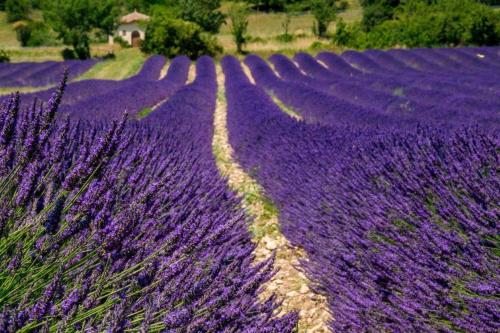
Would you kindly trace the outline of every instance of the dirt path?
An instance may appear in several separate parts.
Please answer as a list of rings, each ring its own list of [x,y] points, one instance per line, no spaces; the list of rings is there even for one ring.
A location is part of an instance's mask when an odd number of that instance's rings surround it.
[[[196,76],[196,65],[193,63],[191,63],[189,68],[187,82],[186,80],[186,85],[191,83],[195,80]]]
[[[262,300],[274,292],[283,303],[278,314],[283,314],[290,311],[299,311],[299,332],[317,333],[329,331],[326,324],[331,318],[327,310],[327,305],[325,297],[314,293],[308,288],[309,282],[304,274],[298,270],[299,260],[305,257],[304,252],[297,248],[292,247],[288,241],[280,232],[277,209],[263,194],[263,190],[232,158],[233,153],[229,143],[226,122],[227,113],[224,86],[224,76],[219,65],[217,71],[217,77],[219,88],[214,123],[215,129],[213,143],[213,148],[219,170],[226,177],[231,188],[239,193],[243,200],[243,205],[247,212],[255,218],[250,228],[253,236],[253,241],[258,245],[254,253],[258,262],[269,258],[275,250],[276,256],[275,266],[279,271],[265,286],[261,295]]]

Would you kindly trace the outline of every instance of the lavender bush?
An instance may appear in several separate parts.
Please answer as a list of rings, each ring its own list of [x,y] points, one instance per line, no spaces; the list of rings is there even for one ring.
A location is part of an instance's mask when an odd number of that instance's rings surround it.
[[[499,177],[497,173],[499,144],[498,115],[493,114],[498,102],[490,109],[471,103],[468,107],[446,106],[440,115],[452,114],[440,120],[423,109],[413,109],[409,116],[400,112],[388,113],[382,103],[392,84],[409,85],[416,79],[423,83],[422,94],[440,86],[451,97],[465,95],[462,89],[451,90],[462,78],[440,78],[436,73],[407,70],[397,62],[384,63],[390,59],[384,58],[376,61],[378,51],[369,57],[354,55],[341,58],[332,54],[323,54],[318,58],[332,61],[324,67],[303,54],[294,57],[300,68],[282,56],[273,56],[271,60],[281,77],[277,77],[263,61],[253,56],[246,58],[258,85],[252,85],[245,76],[238,61],[231,57],[224,58],[222,63],[226,78],[229,138],[239,163],[259,181],[279,208],[282,231],[293,244],[306,250],[309,259],[301,264],[313,283],[313,289],[327,296],[333,320],[330,324],[333,332],[494,332],[499,331],[498,266]],[[498,93],[494,85],[487,91],[488,77],[483,76],[482,65],[468,64],[468,75],[481,84],[466,93],[476,101],[485,100]],[[378,100],[371,105],[390,120],[383,122],[378,118],[345,115],[341,103],[327,97],[339,97],[342,92],[344,101],[356,103],[365,110],[372,110],[367,103],[370,97]],[[304,117],[305,122],[293,119],[280,110],[262,88],[270,90]],[[344,87],[337,76],[354,81],[353,93]],[[404,73],[408,78],[399,79],[389,71],[389,66]],[[306,90],[317,92],[318,100],[308,102]],[[359,61],[357,68],[351,67],[345,59]],[[369,92],[361,90],[365,85],[357,82],[372,83]],[[453,65],[443,60],[438,67]],[[334,101],[327,109],[325,100]],[[487,122],[488,117],[498,122]],[[351,108],[358,115],[358,108]]]
[[[182,89],[152,114],[153,120],[142,122],[103,119],[97,122],[56,116],[66,86],[64,80],[47,104],[33,103],[29,110],[20,110],[19,95],[14,95],[2,106],[0,114],[0,146],[2,159],[0,163],[0,262],[5,269],[0,270],[0,332],[51,331],[119,332],[130,330],[146,332],[292,332],[298,319],[294,313],[278,318],[272,316],[277,304],[273,297],[259,303],[257,296],[262,284],[273,274],[272,259],[254,266],[252,252],[254,248],[246,228],[247,220],[238,200],[218,174],[211,152],[211,119],[215,107],[216,85],[214,64],[209,58],[203,58],[197,64],[197,81]]]
[[[37,63],[3,64],[0,68],[0,87],[22,87],[26,86],[41,87],[56,84],[66,69],[69,73],[69,79],[77,77],[83,74],[96,64],[96,60],[95,59],[81,61],[77,60],[71,60],[63,62],[47,62]]]

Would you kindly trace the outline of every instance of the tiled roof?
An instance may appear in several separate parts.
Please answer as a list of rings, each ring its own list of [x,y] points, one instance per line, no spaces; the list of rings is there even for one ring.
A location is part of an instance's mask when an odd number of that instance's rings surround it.
[[[144,21],[149,20],[150,17],[144,14],[135,11],[122,17],[121,16],[120,23],[128,24],[126,23],[131,23],[139,21]]]

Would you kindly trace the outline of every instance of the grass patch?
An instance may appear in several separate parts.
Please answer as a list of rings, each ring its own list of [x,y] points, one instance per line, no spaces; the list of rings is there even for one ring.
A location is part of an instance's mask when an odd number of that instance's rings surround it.
[[[38,87],[0,87],[0,96],[8,95],[15,92],[23,93],[27,93],[44,90],[48,89],[55,86],[56,85],[48,85],[50,86]]]
[[[151,109],[153,108],[147,107],[140,111],[137,115],[137,119],[140,120],[146,117],[155,110]]]
[[[404,95],[404,88],[402,87],[398,87],[393,90],[393,95],[396,96],[403,97]]]
[[[78,78],[78,80],[93,79],[102,79],[121,80],[130,77],[138,72],[145,60],[145,56],[138,48],[132,48],[128,49],[123,49],[117,52],[115,58],[100,62],[84,74]]]
[[[270,92],[268,92],[272,99],[275,104],[283,111],[290,116],[294,118],[299,119],[301,118],[300,114],[295,111],[291,108],[284,104],[279,98],[274,95],[274,93],[269,91]]]

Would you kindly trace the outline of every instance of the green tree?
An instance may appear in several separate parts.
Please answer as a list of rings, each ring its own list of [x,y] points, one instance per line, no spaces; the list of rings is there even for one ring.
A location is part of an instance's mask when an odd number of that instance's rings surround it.
[[[316,35],[321,37],[325,36],[329,25],[336,17],[337,8],[336,5],[336,0],[311,0],[311,12],[315,19],[313,30]]]
[[[231,33],[236,44],[238,53],[243,53],[243,46],[246,44],[248,37],[247,37],[248,19],[249,12],[248,8],[245,4],[235,3],[231,5],[228,13],[231,23]]]
[[[31,10],[31,0],[6,0],[4,5],[7,16],[7,21],[10,22],[29,19],[29,17]]]
[[[367,31],[371,30],[374,27],[382,22],[393,18],[396,8],[400,5],[401,1],[399,0],[366,0],[362,2],[363,7],[364,5],[363,12],[362,25],[364,30]]]
[[[500,13],[485,5],[473,0],[445,0],[435,1],[407,0],[396,9],[393,19],[384,21],[368,31],[362,29],[360,24],[338,26],[337,32],[334,37],[334,43],[355,48],[385,48],[400,45],[408,47],[432,47],[478,45],[498,45],[500,41]]]
[[[396,14],[396,18],[403,32],[403,43],[410,47],[421,47],[476,45],[498,45],[500,41],[500,13],[495,11],[491,8],[474,0],[443,0],[427,3],[420,0],[407,0],[400,8]]]
[[[79,59],[86,59],[90,57],[90,39],[91,33],[100,32],[104,34],[111,34],[115,27],[119,9],[115,0],[48,0],[44,6],[44,17],[49,24],[64,44],[72,46],[76,54]]]
[[[174,17],[169,13],[164,11],[155,13],[149,21],[146,28],[146,37],[141,47],[144,52],[153,54],[162,54],[170,58],[182,54],[194,59],[204,55],[214,55],[223,51],[217,43],[214,37],[204,31],[201,27],[194,23],[185,21]]]
[[[218,10],[221,4],[220,0],[179,0],[179,17],[183,20],[192,22],[197,24],[204,30],[211,33],[218,33],[221,25],[225,22],[225,16]]]

